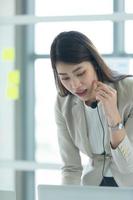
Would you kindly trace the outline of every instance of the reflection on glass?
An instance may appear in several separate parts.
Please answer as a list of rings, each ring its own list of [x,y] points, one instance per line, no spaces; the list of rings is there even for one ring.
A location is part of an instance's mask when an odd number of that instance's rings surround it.
[[[133,20],[128,20],[130,21],[126,21],[125,24],[125,49],[126,53],[130,53],[133,54],[133,46],[131,42],[132,41],[133,31]]]
[[[52,70],[52,68],[48,59],[44,60],[38,59],[40,60],[36,60],[35,65],[35,117],[35,122],[36,120],[35,127],[36,148],[36,152],[35,156],[37,161],[40,162],[56,163],[60,163],[60,157],[58,151],[57,137],[56,132],[56,128],[54,116],[54,107],[56,96],[56,91]]]
[[[9,87],[12,86],[12,80],[8,78],[10,73],[13,69],[14,71],[15,63],[15,59],[14,55],[15,47],[15,31],[14,27],[10,26],[0,26],[0,78],[0,160],[1,164],[6,160],[14,160],[15,156],[15,143],[14,145],[15,137],[15,117],[14,113],[15,105],[14,99],[10,99],[8,95],[7,96]],[[0,172],[0,187],[1,189],[10,190],[14,189],[15,185],[15,174],[13,170],[7,168],[3,169],[1,167]],[[0,11],[1,9],[0,15],[4,14],[3,9],[6,9],[6,6],[2,2]],[[7,9],[9,9],[9,5],[7,5]],[[10,14],[12,11],[8,13]]]
[[[85,1],[79,0],[66,0],[68,1],[59,0],[53,1],[55,0],[36,0],[35,3],[35,15],[40,16],[49,16],[74,15],[81,15],[100,14],[105,14],[112,13],[113,9],[113,0],[92,0],[83,0]]]
[[[105,59],[107,63],[110,68],[117,71],[122,74],[131,74],[130,65],[131,67],[131,60],[133,59],[131,59],[127,57],[128,58],[122,58],[117,57],[113,58],[105,58]]]
[[[111,54],[113,50],[113,23],[110,21],[101,21],[99,22],[66,22],[46,23],[40,23],[35,26],[35,53],[40,54],[49,54],[50,48],[50,46],[54,38],[59,32],[66,31],[74,30],[79,31],[87,35],[93,42],[101,54]],[[106,38],[105,36],[106,34]]]
[[[0,9],[0,16],[11,16],[15,15],[16,8],[15,1],[13,0],[4,0],[6,1],[0,0],[0,6],[1,4]]]
[[[124,1],[125,5],[125,11],[128,13],[133,13],[133,1],[131,0],[126,0]]]
[[[56,185],[61,184],[61,172],[58,170],[52,170],[48,169],[50,170],[37,170],[36,175],[36,185],[43,184],[54,184]]]
[[[130,59],[129,66],[129,73],[133,75],[133,59]]]

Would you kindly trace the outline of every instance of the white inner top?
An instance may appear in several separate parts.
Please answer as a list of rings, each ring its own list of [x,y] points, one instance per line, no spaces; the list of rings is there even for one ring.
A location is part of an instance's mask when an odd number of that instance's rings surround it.
[[[107,141],[106,138],[109,133],[107,125],[105,116],[104,116],[103,112],[100,112],[101,108],[101,106],[99,102],[98,105],[99,112],[100,116],[100,119],[99,117],[97,108],[91,108],[91,107],[84,104],[85,106],[85,111],[87,123],[88,129],[88,135],[91,147],[92,152],[95,154],[101,154],[105,151],[104,150],[105,143],[103,147],[103,134],[105,134],[105,138],[104,141]],[[112,174],[109,168],[107,172],[107,173],[104,175],[108,177],[112,177]],[[109,153],[107,149],[105,149],[107,154],[108,153]],[[102,125],[103,125],[104,129],[103,131]],[[102,121],[103,123],[101,124]],[[101,119],[101,123],[100,120]]]

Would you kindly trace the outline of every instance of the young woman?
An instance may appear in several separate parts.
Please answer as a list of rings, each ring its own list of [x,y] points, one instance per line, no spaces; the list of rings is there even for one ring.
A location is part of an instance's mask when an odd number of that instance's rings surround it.
[[[56,120],[58,131],[58,135],[60,151],[63,162],[62,173],[62,184],[76,184],[108,186],[133,186],[133,78],[129,75],[123,75],[111,70],[104,61],[91,41],[82,33],[74,31],[60,33],[54,40],[51,46],[50,56],[56,84],[58,92],[57,101],[55,107]],[[84,171],[81,161],[80,151],[89,157],[89,164]]]

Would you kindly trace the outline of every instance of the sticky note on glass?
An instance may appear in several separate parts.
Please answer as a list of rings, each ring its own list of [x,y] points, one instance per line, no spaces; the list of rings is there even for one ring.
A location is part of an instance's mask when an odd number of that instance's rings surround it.
[[[2,60],[5,61],[14,61],[15,57],[15,52],[14,48],[4,48],[2,52]]]
[[[11,86],[7,88],[7,98],[12,100],[16,100],[19,99],[19,86]]]
[[[20,82],[20,71],[18,70],[11,70],[13,71],[9,72],[8,77],[8,86],[10,84],[14,84],[18,85]]]

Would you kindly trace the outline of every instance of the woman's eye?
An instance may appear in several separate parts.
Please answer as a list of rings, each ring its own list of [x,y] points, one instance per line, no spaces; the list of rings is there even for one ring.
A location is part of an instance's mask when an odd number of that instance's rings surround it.
[[[61,80],[69,80],[69,77],[63,77],[65,78],[61,78]]]
[[[85,70],[84,72],[77,74],[77,76],[81,76],[85,74]]]

